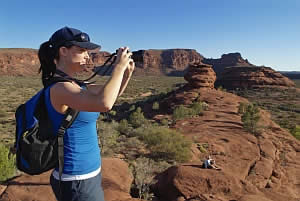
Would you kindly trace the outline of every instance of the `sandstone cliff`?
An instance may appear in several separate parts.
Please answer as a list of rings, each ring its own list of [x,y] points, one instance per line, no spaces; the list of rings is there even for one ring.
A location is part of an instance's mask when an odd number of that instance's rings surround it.
[[[184,74],[184,70],[187,68],[190,63],[199,62],[203,59],[203,56],[199,54],[196,50],[190,49],[168,49],[164,50],[141,50],[134,52],[132,57],[136,63],[136,68],[137,66],[136,73],[139,74],[162,75],[170,75],[181,76]]]
[[[212,65],[214,70],[218,76],[223,72],[226,67],[238,66],[241,67],[241,66],[245,67],[254,66],[253,64],[249,63],[247,59],[242,58],[241,54],[237,52],[238,53],[233,53],[223,54],[220,59],[212,59],[204,58],[202,62],[208,64]]]
[[[295,83],[288,78],[268,67],[230,67],[225,69],[219,77],[215,85],[220,85],[227,89],[244,88],[255,88],[262,87],[275,86],[294,87]]]
[[[37,54],[37,50],[32,49],[18,48],[12,48],[8,49],[0,49],[0,75],[14,75],[12,76],[19,75],[37,75],[38,73],[39,66],[39,62]]]

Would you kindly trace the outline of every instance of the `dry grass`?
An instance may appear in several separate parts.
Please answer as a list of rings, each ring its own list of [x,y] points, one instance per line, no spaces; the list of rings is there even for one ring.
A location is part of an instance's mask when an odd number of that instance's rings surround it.
[[[18,106],[26,101],[33,96],[36,92],[42,88],[42,84],[39,76],[25,77],[0,76],[0,95],[1,93],[0,102],[0,143],[10,144],[13,143],[15,134],[15,119],[14,114]],[[148,97],[141,97],[140,95],[147,92],[150,92],[154,95],[174,89],[174,85],[185,82],[183,78],[173,77],[133,77],[127,88],[125,92],[118,100],[117,105],[125,101],[130,103],[147,98]],[[104,84],[108,79],[108,77],[100,77],[96,79],[98,84]]]

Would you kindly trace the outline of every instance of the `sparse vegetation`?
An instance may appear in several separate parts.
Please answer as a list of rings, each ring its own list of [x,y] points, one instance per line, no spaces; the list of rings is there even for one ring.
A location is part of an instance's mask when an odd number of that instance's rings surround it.
[[[190,158],[191,154],[190,152],[191,142],[178,132],[174,130],[164,127],[156,126],[149,126],[147,127],[141,127],[135,130],[135,135],[145,143],[150,151],[150,156],[156,159],[176,161],[181,162],[185,162]]]
[[[9,150],[10,149],[5,146],[6,145],[0,144],[0,182],[6,181],[8,179],[14,176],[16,172],[15,161],[15,155],[11,154]]]
[[[250,102],[254,103],[261,108],[270,112],[272,120],[274,121],[282,127],[286,129],[293,135],[296,125],[300,125],[300,93],[296,89],[292,88],[283,89],[277,88],[265,88],[261,89],[248,89],[233,91],[232,92],[240,96],[247,98]],[[300,80],[293,80],[296,84],[297,87],[300,87]],[[243,107],[240,104],[239,112],[241,112]]]
[[[147,120],[146,120],[140,107],[138,107],[129,117],[129,123],[135,128],[137,128],[147,123]]]
[[[159,110],[159,103],[158,102],[154,102],[152,108],[154,110]]]
[[[117,131],[118,123],[114,121],[108,123],[106,122],[100,121],[102,122],[98,122],[98,130],[99,142],[101,150],[101,154],[106,155],[112,155],[116,146],[118,137],[119,136],[119,132]]]
[[[205,104],[201,102],[194,102],[188,107],[181,105],[180,105],[174,109],[173,114],[172,116],[175,121],[181,119],[182,119],[193,116],[197,115],[201,115],[204,109],[204,107],[207,108],[206,105],[207,105],[205,102]]]
[[[241,106],[242,104],[240,106],[240,108],[245,107],[245,110],[243,114],[242,115],[242,120],[244,129],[253,134],[258,134],[259,132],[258,122],[260,119],[259,110],[258,106],[251,104],[246,105],[248,106]]]

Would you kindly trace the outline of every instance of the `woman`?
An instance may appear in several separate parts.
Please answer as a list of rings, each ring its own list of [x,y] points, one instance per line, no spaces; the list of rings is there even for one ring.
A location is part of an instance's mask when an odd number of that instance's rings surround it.
[[[51,176],[50,182],[56,198],[61,201],[104,201],[103,192],[101,186],[101,160],[96,128],[96,122],[99,116],[99,112],[105,112],[110,110],[113,106],[118,96],[122,94],[126,87],[131,76],[135,66],[134,62],[131,58],[132,54],[127,47],[120,47],[117,52],[117,56],[111,76],[104,86],[92,84],[84,86],[81,86],[74,81],[68,82],[59,82],[48,87],[45,94],[46,100],[46,105],[49,116],[52,121],[55,133],[59,128],[65,113],[69,107],[74,109],[80,111],[72,126],[66,130],[64,137],[64,166],[60,184],[58,170],[56,167]],[[41,65],[42,79],[44,84],[54,76],[62,76],[72,79],[76,73],[80,73],[89,60],[88,50],[100,48],[97,44],[91,43],[88,34],[82,32],[73,28],[65,27],[55,32],[48,41],[41,45],[38,54]]]

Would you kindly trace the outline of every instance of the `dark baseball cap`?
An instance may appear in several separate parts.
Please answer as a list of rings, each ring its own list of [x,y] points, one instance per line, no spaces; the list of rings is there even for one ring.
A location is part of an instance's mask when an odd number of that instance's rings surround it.
[[[101,48],[101,46],[90,42],[90,38],[88,34],[81,31],[77,29],[68,27],[67,26],[58,30],[53,34],[49,40],[49,41],[53,46],[57,48],[66,45],[74,45],[83,48],[91,50],[98,48]]]

